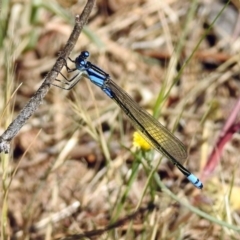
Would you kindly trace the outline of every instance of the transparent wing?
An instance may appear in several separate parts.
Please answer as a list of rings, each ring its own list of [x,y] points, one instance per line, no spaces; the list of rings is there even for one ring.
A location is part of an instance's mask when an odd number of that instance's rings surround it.
[[[113,98],[116,102],[126,114],[128,116],[132,123],[146,141],[154,148],[159,151],[167,157],[170,158],[175,164],[177,161],[183,164],[188,155],[187,154],[186,148],[181,141],[177,138],[158,121],[152,116],[143,109],[122,89],[110,79],[107,80],[105,87],[111,89]]]

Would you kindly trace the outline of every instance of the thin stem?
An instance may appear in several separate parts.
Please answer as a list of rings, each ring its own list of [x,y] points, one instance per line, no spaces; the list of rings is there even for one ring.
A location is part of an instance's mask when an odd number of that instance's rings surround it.
[[[88,0],[88,1],[81,15],[76,15],[74,28],[64,48],[52,69],[47,75],[44,81],[40,87],[37,91],[21,111],[14,121],[10,124],[6,131],[0,136],[0,152],[9,153],[10,149],[10,142],[17,134],[26,122],[35,112],[41,103],[42,103],[43,99],[49,90],[51,85],[56,78],[58,73],[63,67],[66,61],[62,59],[67,59],[74,47],[84,26],[87,22],[89,16],[94,5],[95,0]]]

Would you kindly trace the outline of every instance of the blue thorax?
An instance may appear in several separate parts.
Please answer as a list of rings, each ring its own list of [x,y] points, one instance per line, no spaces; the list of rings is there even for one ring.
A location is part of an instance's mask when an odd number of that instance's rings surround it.
[[[109,75],[99,68],[87,61],[85,60],[90,56],[89,52],[85,51],[83,51],[75,60],[75,64],[77,69],[87,75],[91,81],[93,83],[97,86],[99,87],[111,98],[113,97],[111,89],[110,89],[104,86],[109,79]]]

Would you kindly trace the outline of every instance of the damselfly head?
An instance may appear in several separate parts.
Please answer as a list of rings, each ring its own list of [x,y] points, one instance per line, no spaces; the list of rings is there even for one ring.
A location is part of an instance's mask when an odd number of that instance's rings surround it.
[[[85,70],[87,65],[87,61],[86,60],[90,55],[88,51],[82,51],[80,55],[76,58],[75,62],[76,66],[77,69],[81,71],[81,70]]]
[[[87,56],[85,55],[87,54],[83,55],[83,51],[75,60],[75,64],[77,69],[81,71],[82,71],[86,69],[87,61],[85,59],[87,58],[83,56]],[[89,53],[87,52],[86,52],[84,53]]]
[[[82,59],[87,59],[90,55],[91,54],[87,51],[82,51],[79,57],[84,58]]]

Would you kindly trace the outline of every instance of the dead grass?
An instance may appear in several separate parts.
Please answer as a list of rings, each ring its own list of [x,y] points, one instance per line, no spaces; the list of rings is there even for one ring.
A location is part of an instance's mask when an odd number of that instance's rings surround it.
[[[21,239],[45,239],[64,238],[69,235],[102,228],[123,218],[151,202],[158,206],[153,210],[148,210],[121,223],[115,228],[90,239],[239,239],[238,231],[230,229],[240,225],[238,211],[240,206],[239,197],[240,174],[239,161],[239,138],[238,134],[226,145],[219,165],[212,176],[205,180],[203,191],[194,189],[172,164],[164,159],[158,167],[160,154],[154,152],[142,153],[132,148],[132,137],[134,130],[118,106],[87,80],[83,79],[72,91],[66,91],[53,87],[42,105],[17,136],[12,145],[12,154],[6,155],[2,154],[2,169],[1,228],[2,238]],[[188,147],[189,157],[186,166],[199,177],[217,138],[219,132],[239,96],[239,37],[237,25],[231,23],[229,15],[237,17],[234,5],[227,8],[200,44],[201,37],[208,31],[210,24],[224,6],[215,1],[199,4],[196,9],[193,1],[158,1],[154,0],[124,1],[110,1],[102,0],[97,2],[91,17],[72,54],[73,59],[83,50],[88,50],[91,54],[90,61],[103,69],[144,108],[151,112],[169,129],[174,129],[176,136]],[[72,5],[63,6],[64,0],[57,3],[43,1],[38,5],[15,1],[9,10],[8,23],[1,49],[0,69],[1,83],[1,130],[4,130],[38,88],[43,78],[52,66],[58,54],[72,30],[74,15],[80,13],[85,1],[72,1]],[[175,198],[160,189],[151,167],[157,167],[157,173],[165,185],[175,194]],[[210,215],[213,220],[200,216],[197,210],[186,208],[187,204]],[[12,99],[11,95],[20,84],[22,84]],[[218,221],[227,224],[223,227]],[[178,74],[183,65],[182,73]],[[184,65],[191,55],[191,59]]]

